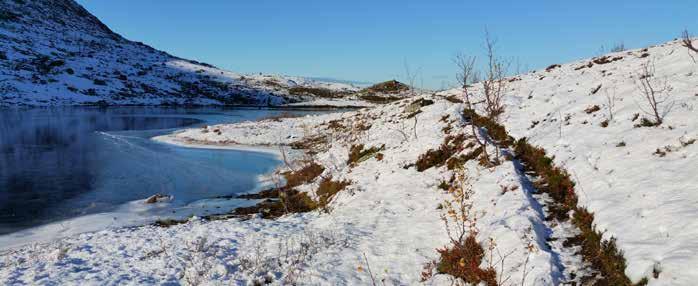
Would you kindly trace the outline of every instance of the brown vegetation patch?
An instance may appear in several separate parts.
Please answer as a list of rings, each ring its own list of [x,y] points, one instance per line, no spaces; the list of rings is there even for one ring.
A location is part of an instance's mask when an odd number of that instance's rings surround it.
[[[479,147],[466,154],[454,157],[449,158],[446,163],[448,171],[449,170],[454,170],[460,167],[461,167],[467,162],[474,159],[479,157],[483,152],[483,147]]]
[[[450,135],[446,136],[444,141],[438,149],[429,150],[425,153],[419,156],[419,157],[415,164],[417,171],[421,172],[435,166],[442,166],[451,157],[464,149],[463,144],[465,138],[465,134],[460,134],[455,136]]]
[[[336,91],[325,88],[307,87],[297,86],[295,87],[289,88],[289,93],[292,95],[307,95],[314,96],[322,98],[341,98],[350,94],[347,92]]]
[[[597,105],[587,107],[584,111],[585,113],[590,114],[599,111],[601,108]]]
[[[486,117],[481,116],[471,109],[466,109],[462,112],[465,119],[471,121],[475,125],[486,129],[489,136],[498,143],[501,147],[508,147],[513,144],[514,140],[511,136],[509,136],[505,128],[501,125]]]
[[[548,66],[546,69],[547,72],[551,72],[550,71],[560,67],[562,66],[558,64],[555,64]]]
[[[450,247],[447,247],[437,250],[440,255],[440,259],[437,263],[436,268],[439,273],[448,274],[461,279],[470,284],[474,285],[478,285],[483,282],[487,285],[492,286],[497,285],[497,275],[495,269],[491,267],[484,269],[480,268],[484,255],[484,251],[482,247],[476,240],[475,236],[471,234],[462,243],[456,242]]]
[[[623,59],[623,57],[621,56],[612,57],[608,56],[604,56],[600,57],[592,59],[592,62],[599,65],[610,63],[616,61]]]
[[[322,208],[326,208],[329,203],[334,196],[345,188],[350,185],[350,181],[345,180],[341,181],[336,181],[332,180],[332,177],[322,179],[316,192],[316,193],[319,198],[318,206]]]
[[[296,171],[286,172],[282,174],[286,180],[286,188],[291,188],[310,182],[319,176],[325,169],[324,167],[314,162],[311,162],[300,169]]]
[[[603,274],[586,278],[586,280],[595,280],[593,285],[646,285],[648,281],[644,278],[636,284],[633,284],[625,274],[626,262],[622,251],[617,247],[615,237],[608,240],[603,240],[603,233],[599,232],[594,229],[594,218],[593,214],[582,208],[576,208],[573,218],[573,223],[580,228],[581,233],[565,243],[568,245],[581,245],[583,259],[592,265],[592,268]]]
[[[574,212],[572,222],[580,230],[580,234],[564,242],[565,247],[577,245],[581,246],[581,253],[584,260],[590,263],[593,270],[601,274],[582,278],[582,282],[593,281],[593,285],[634,285],[624,273],[626,265],[622,252],[617,248],[614,237],[609,240],[602,240],[602,234],[594,229],[593,215],[585,209],[577,206],[577,197],[574,191],[575,184],[570,178],[566,171],[552,164],[553,159],[547,156],[542,148],[534,147],[527,143],[525,137],[516,142],[515,151],[518,157],[524,164],[525,170],[535,172],[540,178],[535,182],[535,186],[541,191],[547,193],[554,200],[548,206],[551,216],[561,221],[568,221],[570,211]],[[645,285],[648,281],[644,279],[635,285]]]
[[[358,97],[361,99],[371,103],[383,104],[392,102],[397,101],[402,99],[401,97],[387,96],[381,96],[370,94],[363,94]]]
[[[395,80],[388,81],[376,84],[363,90],[372,93],[396,94],[408,91],[411,88],[407,85]]]
[[[310,154],[316,154],[324,148],[322,147],[327,145],[327,137],[320,135],[315,136],[310,136],[297,141],[288,145],[293,149],[299,149],[306,150]]]
[[[262,218],[269,219],[276,218],[288,213],[299,213],[312,211],[317,208],[317,203],[310,198],[307,194],[293,189],[280,192],[278,198],[273,198],[267,199],[253,206],[247,207],[241,207],[234,210],[233,214],[237,216],[241,216],[260,213]]]
[[[463,101],[459,96],[455,95],[452,95],[445,97],[446,100],[452,103],[463,103]]]
[[[352,145],[350,148],[347,163],[349,165],[360,163],[369,159],[379,154],[378,152],[384,149],[384,146],[379,147],[381,148],[373,147],[368,149],[364,149],[363,143],[358,145]],[[381,158],[382,160],[382,153]]]
[[[574,70],[580,70],[586,68],[590,68],[594,65],[592,64],[594,63],[590,62],[589,63],[575,68]]]

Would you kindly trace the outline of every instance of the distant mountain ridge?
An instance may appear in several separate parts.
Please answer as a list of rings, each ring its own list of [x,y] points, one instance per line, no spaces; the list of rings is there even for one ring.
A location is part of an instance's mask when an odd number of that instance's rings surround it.
[[[335,90],[352,91],[358,89],[348,84],[324,83],[302,78],[267,75],[244,75],[219,69],[212,65],[180,58],[138,42],[128,40],[113,31],[74,0],[0,0],[0,106],[27,105],[34,106],[100,104],[111,105],[208,105],[229,104],[252,105],[278,105],[304,101],[309,99],[290,94],[288,90],[296,86],[329,88]]]

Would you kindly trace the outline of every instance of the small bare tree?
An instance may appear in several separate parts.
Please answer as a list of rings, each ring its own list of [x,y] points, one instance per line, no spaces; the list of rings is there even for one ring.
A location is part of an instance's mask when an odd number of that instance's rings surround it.
[[[636,86],[641,93],[645,106],[638,104],[640,109],[649,116],[654,118],[653,125],[659,125],[663,123],[663,119],[670,111],[674,104],[670,92],[671,88],[667,83],[666,79],[662,80],[655,77],[655,67],[654,62],[650,61],[642,64],[639,74],[636,74],[635,82]]]
[[[409,87],[409,94],[411,98],[417,96],[417,89],[415,85],[416,80],[418,75],[420,75],[420,83],[421,81],[420,88],[419,87],[420,93],[423,89],[423,79],[421,76],[421,67],[415,71],[411,70],[407,60],[405,60],[404,65],[406,77],[408,81]],[[417,129],[418,119],[419,114],[415,114],[414,117],[413,132],[415,139],[418,139]]]
[[[485,32],[485,37],[487,57],[487,63],[485,77],[482,82],[483,88],[485,107],[488,117],[496,122],[499,122],[499,116],[503,113],[505,109],[503,100],[505,91],[507,86],[507,82],[505,79],[506,74],[509,64],[500,58],[496,56],[495,51],[496,45],[496,41],[491,38],[488,32]]]
[[[479,79],[478,72],[475,70],[476,56],[468,56],[464,54],[457,54],[454,61],[458,67],[457,79],[463,91],[463,95],[465,106],[470,112],[475,112],[472,94],[470,93],[469,88],[472,83]],[[482,149],[484,157],[489,158],[487,151],[487,141],[483,137],[482,141],[478,136],[478,130],[473,121],[473,118],[470,118],[471,131],[475,139]]]
[[[476,226],[477,218],[477,214],[474,210],[472,198],[474,191],[472,184],[472,180],[465,167],[460,167],[455,170],[455,179],[453,185],[447,190],[451,197],[443,202],[445,212],[440,215],[450,239],[453,244],[459,245],[463,244],[467,236],[476,234],[478,231]]]
[[[604,89],[604,93],[606,100],[607,109],[608,115],[607,113],[608,118],[606,118],[610,121],[613,121],[614,115],[614,111],[616,99],[616,91],[615,87],[610,88],[612,91],[610,94],[608,88]]]
[[[689,51],[688,52],[689,55],[695,64],[696,60],[691,53],[691,51],[698,53],[698,48],[693,45],[692,38],[688,31],[689,30],[684,30],[681,38],[682,46],[686,47]]]
[[[618,52],[622,52],[626,51],[626,48],[623,42],[619,42],[621,43],[617,43],[611,50],[611,52],[615,53]]]

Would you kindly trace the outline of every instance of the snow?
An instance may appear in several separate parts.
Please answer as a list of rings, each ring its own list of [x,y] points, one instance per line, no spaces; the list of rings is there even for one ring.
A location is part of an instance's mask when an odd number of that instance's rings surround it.
[[[435,103],[417,108],[413,98],[350,112],[219,125],[178,131],[153,140],[195,148],[231,148],[285,155],[292,161],[314,160],[326,168],[322,176],[352,183],[333,198],[328,210],[286,215],[273,221],[256,217],[206,221],[192,216],[187,223],[168,227],[140,226],[166,214],[167,202],[147,207],[137,200],[117,212],[84,217],[0,237],[0,284],[52,285],[57,284],[177,284],[240,285],[267,282],[275,284],[367,285],[374,279],[384,285],[450,285],[452,278],[440,274],[421,282],[423,266],[439,257],[436,250],[450,243],[438,206],[450,197],[436,186],[454,174],[445,167],[434,167],[420,173],[411,166],[421,154],[442,144],[446,125],[451,124],[454,132],[472,135],[460,115],[463,107],[444,98],[461,93],[457,89],[419,96]],[[511,135],[541,146],[574,177],[580,204],[594,213],[596,226],[606,238],[615,237],[627,261],[626,273],[634,282],[646,277],[651,285],[692,285],[698,278],[698,248],[698,143],[698,113],[698,66],[676,41],[650,48],[609,54],[618,61],[578,68],[589,63],[588,59],[518,76],[510,82],[502,121]],[[0,79],[21,78],[1,85],[3,105],[80,104],[106,98],[112,103],[156,104],[184,100],[170,97],[177,87],[164,79],[175,70],[185,73],[181,80],[208,77],[225,84],[233,91],[244,91],[258,102],[268,100],[280,105],[303,101],[341,106],[353,105],[352,101],[286,97],[288,88],[295,86],[317,86],[338,90],[356,90],[351,86],[273,75],[241,75],[177,58],[114,36],[91,21],[74,23],[70,35],[79,37],[83,43],[92,39],[110,47],[120,46],[119,53],[96,53],[92,60],[82,56],[65,64],[76,70],[75,75],[50,74],[58,82],[32,83],[33,70],[0,69]],[[472,161],[466,163],[466,173],[472,178],[474,211],[477,215],[477,239],[488,252],[482,266],[493,265],[509,284],[554,285],[572,280],[572,274],[583,274],[587,267],[574,249],[567,248],[560,242],[577,231],[569,224],[554,224],[545,220],[545,196],[538,195],[517,161],[505,161],[497,167],[485,168]],[[661,127],[635,127],[643,103],[633,79],[649,59],[656,65],[655,79],[666,79],[673,104]],[[79,76],[92,66],[106,65],[94,75],[117,68],[131,77],[141,69],[125,59],[152,64],[152,72],[135,78],[156,87],[162,94],[117,99],[103,96],[125,86],[112,78],[108,86],[95,86],[93,82]],[[13,43],[7,38],[32,38],[32,54],[64,53],[78,47],[65,39],[63,46],[50,46],[45,39],[58,36],[52,29],[19,30],[5,25],[0,43],[3,49]],[[351,145],[382,148],[383,160],[374,157],[354,165],[346,164]],[[317,154],[309,155],[288,146],[306,138],[324,138]],[[230,200],[197,204],[202,215],[217,205],[251,204],[255,201]],[[81,89],[96,88],[100,96],[68,93],[67,84]],[[296,188],[315,198],[317,180]],[[264,180],[276,181],[287,166],[282,165]],[[8,59],[29,61],[27,56],[11,50]],[[217,99],[195,98],[197,103],[214,103]],[[597,104],[602,110],[588,113],[584,110]],[[611,119],[607,97],[614,97]],[[481,84],[471,88],[477,97],[481,92]],[[414,107],[422,112],[409,118]],[[607,119],[608,127],[600,126]]]
[[[698,112],[694,109],[698,103],[698,65],[693,62],[686,48],[674,41],[646,50],[636,50],[612,54],[611,57],[622,56],[622,60],[579,70],[574,69],[588,63],[589,59],[563,65],[548,72],[540,71],[520,76],[521,80],[512,83],[512,89],[506,98],[507,109],[503,122],[513,137],[526,137],[534,144],[544,147],[549,154],[555,156],[555,163],[569,170],[577,184],[580,203],[595,214],[596,228],[605,231],[605,238],[616,237],[627,261],[626,274],[635,281],[648,276],[651,285],[692,285],[698,278],[698,272],[685,266],[698,264],[698,245],[695,240],[698,235],[698,168],[698,144],[683,145],[698,137]],[[645,103],[631,77],[637,75],[642,64],[650,60],[656,65],[655,77],[668,82],[673,106],[660,127],[635,128],[632,119],[636,113],[646,116],[640,108]],[[609,118],[606,94],[616,97],[613,118],[606,129],[599,124]],[[583,111],[594,104],[603,108],[589,115]],[[661,157],[652,153],[668,147],[672,151]],[[651,278],[654,267],[660,270],[658,279]],[[590,92],[600,84],[602,88],[595,95]],[[455,89],[442,94],[458,94]],[[540,122],[531,129],[533,120]],[[621,142],[626,143],[625,147],[616,147]],[[644,53],[650,54],[645,58],[639,57]]]
[[[274,221],[255,218],[245,220],[235,219],[208,222],[195,219],[189,223],[168,228],[151,227],[115,228],[74,236],[44,244],[14,248],[5,254],[0,280],[12,283],[34,281],[38,283],[79,281],[90,284],[138,283],[149,284],[171,281],[186,283],[194,278],[210,284],[249,283],[260,279],[282,284],[292,280],[304,284],[353,285],[370,283],[371,278],[366,269],[371,268],[375,278],[389,285],[419,284],[425,263],[439,258],[436,249],[448,245],[448,238],[437,208],[448,196],[436,186],[451,175],[444,167],[420,172],[402,167],[417,160],[419,155],[442,144],[444,134],[442,130],[447,124],[440,119],[448,114],[458,130],[465,130],[459,114],[462,106],[434,96],[435,103],[421,108],[415,130],[410,130],[414,119],[405,118],[410,100],[399,101],[390,105],[350,112],[213,126],[182,131],[155,139],[171,143],[223,145],[287,145],[302,138],[325,134],[330,141],[326,150],[313,157],[326,168],[325,176],[352,181],[351,185],[334,198],[328,214],[322,211],[288,215]],[[537,208],[524,192],[501,193],[501,184],[514,185],[523,190],[513,161],[494,169],[484,169],[473,162],[468,165],[477,192],[473,199],[478,213],[479,240],[484,243],[494,238],[497,252],[508,256],[503,266],[512,281],[519,281],[526,270],[528,284],[553,285],[562,279],[560,263],[545,243],[544,224]],[[384,147],[382,161],[373,158],[354,166],[347,165],[348,148],[354,144]],[[299,263],[283,258],[279,253],[286,253],[286,248],[300,249],[307,244],[288,242],[312,238],[311,248]],[[331,129],[327,124],[334,119],[349,127],[370,122],[371,129],[356,133]],[[448,277],[438,275],[424,283],[436,285],[448,283]],[[314,194],[318,181],[297,188]],[[43,261],[35,257],[55,257]]]

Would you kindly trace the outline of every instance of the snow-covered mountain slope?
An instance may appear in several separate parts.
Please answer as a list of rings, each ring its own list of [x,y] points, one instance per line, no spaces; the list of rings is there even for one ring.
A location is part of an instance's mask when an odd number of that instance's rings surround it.
[[[592,59],[582,60],[515,77],[505,98],[506,108],[502,122],[514,138],[527,137],[532,144],[542,146],[554,159],[555,163],[568,170],[577,184],[579,203],[595,213],[596,228],[605,232],[605,238],[615,237],[627,260],[627,275],[635,280],[645,277],[650,278],[650,285],[690,285],[698,281],[698,272],[687,266],[698,265],[698,171],[698,65],[693,59],[698,57],[676,40],[658,46],[610,54]],[[654,127],[638,127],[643,117],[654,121],[650,109],[637,80],[642,76],[642,66],[648,63],[656,68],[650,80],[659,98],[667,98],[659,107],[659,113],[666,114],[661,125]],[[443,94],[460,94],[460,90],[450,90]],[[475,93],[480,92],[481,85],[475,85]],[[652,278],[654,270],[659,278]]]
[[[287,214],[276,220],[253,218],[204,221],[198,219],[168,228],[146,227],[107,230],[74,236],[48,243],[19,247],[0,254],[0,283],[158,284],[168,282],[188,284],[252,284],[256,283],[318,285],[452,285],[452,277],[445,274],[423,275],[432,261],[440,259],[438,249],[452,244],[443,221],[453,217],[447,206],[459,181],[450,178],[467,175],[471,191],[466,200],[476,240],[485,250],[479,267],[495,267],[501,285],[556,285],[570,281],[579,284],[595,273],[590,263],[583,260],[579,247],[564,240],[579,233],[570,223],[548,220],[547,196],[536,190],[535,178],[527,174],[516,157],[505,156],[514,150],[503,150],[500,165],[483,167],[470,154],[478,147],[475,138],[486,139],[480,131],[473,135],[469,119],[462,117],[464,105],[456,101],[462,91],[451,90],[352,112],[221,125],[185,130],[156,139],[190,146],[235,148],[244,145],[311,147],[312,153],[293,156],[279,171],[297,170],[311,161],[324,167],[320,175],[294,188],[317,201],[323,200],[323,181],[348,182],[347,186],[334,195],[327,206],[304,214]],[[512,78],[508,89],[502,122],[514,138],[526,137],[554,157],[554,163],[570,172],[580,204],[594,212],[596,228],[615,238],[627,262],[625,273],[635,283],[646,277],[649,285],[693,285],[698,279],[698,246],[695,241],[698,227],[698,115],[694,108],[698,102],[698,66],[678,42],[571,63]],[[643,117],[641,97],[634,83],[638,67],[651,60],[657,68],[652,79],[666,79],[673,106],[659,126],[637,127]],[[457,158],[453,165],[463,164],[463,171],[449,163],[420,168],[426,154],[433,154],[434,161]],[[479,97],[481,85],[475,84],[471,89]]]
[[[313,99],[290,94],[289,89],[295,87],[326,88],[335,91],[354,91],[359,89],[348,84],[319,82],[302,78],[255,74],[243,75],[219,69],[210,65],[176,57],[154,49],[144,44],[127,40],[115,33],[73,0],[1,0],[0,5],[0,106],[25,105],[124,104],[228,104],[276,105]]]

